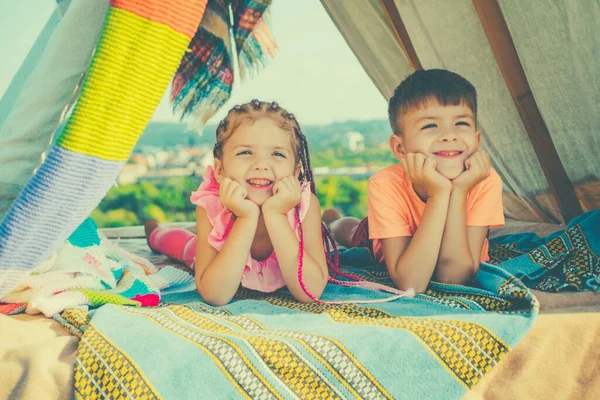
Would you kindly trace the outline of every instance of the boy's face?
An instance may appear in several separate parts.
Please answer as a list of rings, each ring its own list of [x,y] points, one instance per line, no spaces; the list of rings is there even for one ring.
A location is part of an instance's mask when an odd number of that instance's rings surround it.
[[[434,157],[437,163],[436,171],[451,180],[459,176],[465,169],[465,161],[475,152],[479,150],[480,140],[480,131],[476,130],[474,116],[472,110],[466,104],[442,106],[437,100],[433,99],[418,108],[414,107],[398,118],[399,135],[393,134],[390,140],[392,150],[397,159],[401,159],[408,153],[421,153],[428,157]]]

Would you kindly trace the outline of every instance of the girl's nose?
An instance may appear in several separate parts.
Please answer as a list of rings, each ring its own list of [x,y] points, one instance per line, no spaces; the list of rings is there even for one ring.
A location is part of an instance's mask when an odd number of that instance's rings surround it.
[[[253,169],[256,170],[264,170],[268,169],[268,164],[265,160],[261,159],[256,159],[253,165]]]

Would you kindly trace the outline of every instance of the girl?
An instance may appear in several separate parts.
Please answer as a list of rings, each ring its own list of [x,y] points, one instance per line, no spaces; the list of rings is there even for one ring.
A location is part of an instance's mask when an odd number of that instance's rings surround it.
[[[311,169],[307,142],[294,116],[283,109],[275,102],[269,103],[253,100],[249,103],[233,107],[217,128],[214,150],[214,168],[208,166],[199,189],[191,194],[191,200],[196,206],[197,236],[186,230],[159,227],[155,219],[148,221],[145,226],[148,243],[151,249],[178,260],[195,269],[196,288],[205,302],[216,306],[227,304],[234,296],[240,284],[247,288],[264,292],[272,292],[286,286],[294,297],[301,302],[319,301],[328,280],[346,286],[360,285],[364,287],[393,293],[394,297],[369,302],[387,301],[406,296],[404,292],[368,282],[338,281],[329,277],[328,266],[337,274],[357,281],[361,278],[339,272],[338,266],[338,253],[333,239],[321,222],[320,208]],[[334,260],[327,256],[333,251]]]
[[[214,167],[207,167],[202,185],[190,197],[196,207],[197,236],[185,230],[159,227],[154,219],[146,223],[146,234],[150,248],[178,260],[195,269],[196,286],[204,301],[213,305],[225,305],[232,299],[240,284],[247,288],[269,293],[285,286],[299,302],[308,302],[321,296],[328,279],[328,267],[326,254],[335,248],[330,235],[322,228],[319,202],[315,194],[306,139],[293,115],[282,109],[276,102],[270,103],[253,100],[249,103],[233,107],[217,128],[214,150]]]

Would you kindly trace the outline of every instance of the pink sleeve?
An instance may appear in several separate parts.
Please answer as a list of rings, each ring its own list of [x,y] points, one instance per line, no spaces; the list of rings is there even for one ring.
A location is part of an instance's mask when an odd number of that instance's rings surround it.
[[[369,239],[379,239],[408,236],[411,236],[411,233],[407,216],[409,214],[408,207],[398,192],[399,188],[391,182],[380,182],[376,180],[369,180],[368,187],[368,213],[369,235]]]
[[[502,182],[500,177],[492,167],[490,176],[473,188],[469,194],[467,205],[467,226],[486,226],[491,228],[505,225],[502,197]]]

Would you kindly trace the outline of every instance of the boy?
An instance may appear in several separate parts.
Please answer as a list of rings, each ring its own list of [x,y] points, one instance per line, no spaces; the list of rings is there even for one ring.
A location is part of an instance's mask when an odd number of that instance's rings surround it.
[[[372,240],[373,249],[376,259],[385,263],[395,285],[403,291],[411,287],[419,293],[424,291],[431,280],[453,284],[469,284],[475,276],[481,261],[489,261],[487,236],[489,227],[503,226],[502,183],[497,173],[490,165],[489,155],[480,149],[481,132],[476,129],[477,98],[474,86],[461,76],[449,70],[419,70],[404,80],[396,89],[389,103],[389,118],[393,133],[390,138],[391,150],[400,163],[383,169],[372,176],[368,184],[368,218],[360,222],[352,218],[337,219],[330,224],[334,238],[345,246],[364,247],[370,245],[365,233],[368,225],[368,239]],[[336,213],[327,210],[323,217],[325,221],[337,218]]]

